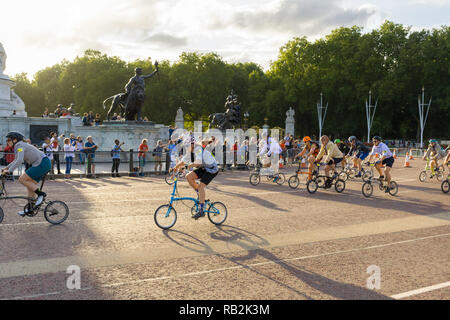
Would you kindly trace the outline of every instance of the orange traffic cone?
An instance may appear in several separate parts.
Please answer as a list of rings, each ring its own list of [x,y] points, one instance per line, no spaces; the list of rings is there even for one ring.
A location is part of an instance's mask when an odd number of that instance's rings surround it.
[[[283,168],[283,161],[282,156],[280,156],[279,167],[280,169]]]
[[[393,157],[396,161],[397,158],[396,151],[394,148]]]
[[[410,153],[410,160],[414,160],[412,153],[412,151],[410,151],[409,155]]]
[[[411,168],[410,164],[409,160],[410,161],[409,153],[407,151],[406,155],[404,167],[407,168]]]

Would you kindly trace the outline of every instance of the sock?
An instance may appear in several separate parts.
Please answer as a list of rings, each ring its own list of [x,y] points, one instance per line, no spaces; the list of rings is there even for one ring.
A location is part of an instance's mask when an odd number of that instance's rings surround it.
[[[199,212],[203,212],[204,206],[203,202],[202,204],[199,205]]]

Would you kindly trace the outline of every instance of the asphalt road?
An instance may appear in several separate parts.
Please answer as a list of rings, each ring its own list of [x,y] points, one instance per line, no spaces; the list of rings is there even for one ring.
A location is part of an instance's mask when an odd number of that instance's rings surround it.
[[[312,196],[303,187],[292,191],[287,184],[279,186],[263,179],[259,187],[250,186],[247,172],[222,172],[207,189],[207,198],[227,204],[229,217],[222,227],[213,226],[206,217],[196,221],[190,217],[190,203],[177,203],[178,221],[171,231],[163,231],[154,224],[153,215],[156,208],[168,202],[172,190],[161,177],[135,178],[130,177],[49,181],[45,187],[50,200],[64,200],[70,208],[70,218],[61,226],[50,226],[41,213],[35,218],[21,218],[16,214],[24,204],[19,201],[0,202],[6,216],[0,227],[0,299],[247,299],[450,299],[450,207],[449,194],[442,194],[438,182],[419,183],[418,174],[424,164],[418,160],[411,161],[413,168],[403,168],[403,159],[399,159],[394,170],[394,179],[400,184],[397,197],[389,196],[375,188],[373,198],[363,198],[361,180],[348,181],[345,193],[339,194],[333,190],[320,190]],[[68,290],[69,266],[79,266],[81,273],[81,290]],[[379,288],[368,289],[368,278],[375,275],[367,271],[379,270]],[[6,185],[10,195],[25,193],[19,184],[10,182]],[[181,196],[194,196],[183,180],[178,188]],[[294,169],[283,169],[288,178]]]

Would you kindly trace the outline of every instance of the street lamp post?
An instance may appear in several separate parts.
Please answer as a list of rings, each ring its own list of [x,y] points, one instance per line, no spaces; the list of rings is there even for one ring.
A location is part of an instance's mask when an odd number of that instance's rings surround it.
[[[371,139],[370,134],[371,136],[371,130],[373,123],[374,118],[377,107],[378,102],[378,98],[375,105],[373,107],[372,104],[372,93],[373,92],[369,91],[369,101],[366,100],[366,115],[368,127],[368,141],[366,142],[370,143]],[[373,108],[373,113],[372,111]]]
[[[248,130],[248,120],[250,115],[248,111],[247,110],[244,114],[244,123],[245,121],[244,128],[246,130]]]
[[[325,108],[323,105],[323,93],[321,93],[321,97],[320,104],[318,102],[317,107],[318,112],[319,128],[319,140],[322,135],[323,127],[327,112],[328,108],[328,102]]]
[[[424,130],[428,116],[428,115],[432,100],[431,97],[428,104],[425,104],[425,90],[423,86],[422,91],[422,99],[421,99],[420,95],[418,100],[419,108],[420,123],[421,131],[421,148],[423,148],[423,136]],[[424,110],[426,106],[427,110],[425,115]]]

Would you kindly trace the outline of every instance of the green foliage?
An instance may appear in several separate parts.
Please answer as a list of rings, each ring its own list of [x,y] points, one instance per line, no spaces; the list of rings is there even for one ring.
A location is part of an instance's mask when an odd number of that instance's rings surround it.
[[[185,113],[188,127],[195,120],[206,120],[211,113],[224,112],[224,101],[232,89],[238,94],[242,103],[242,110],[250,113],[248,126],[261,126],[267,116],[269,125],[284,127],[285,113],[291,106],[296,112],[297,135],[318,135],[317,106],[321,92],[329,108],[325,123],[324,132],[335,137],[345,137],[352,134],[362,138],[367,134],[365,104],[370,89],[379,102],[372,133],[394,138],[417,138],[419,122],[417,100],[423,85],[426,89],[427,98],[434,97],[425,132],[426,137],[448,138],[450,134],[449,126],[444,125],[450,121],[450,79],[449,74],[450,28],[446,26],[436,29],[411,32],[410,28],[387,21],[379,28],[365,35],[360,27],[338,28],[322,39],[312,42],[300,37],[293,38],[280,49],[279,56],[266,73],[255,63],[228,63],[215,53],[200,54],[196,52],[182,53],[176,62],[160,61],[160,73],[146,82],[147,99],[143,108],[143,115],[158,123],[173,124],[177,109],[181,106]],[[124,91],[124,86],[134,74],[134,69],[140,66],[146,75],[154,71],[154,62],[150,58],[126,63],[118,57],[111,57],[94,50],[89,50],[72,61],[65,61],[35,73],[33,82],[28,79],[26,74],[18,74],[13,78],[17,83],[15,90],[24,100],[30,116],[40,116],[46,106],[52,112],[59,103],[67,106],[72,102],[76,104],[76,111],[80,113],[91,111],[107,116],[102,104],[106,98]]]

